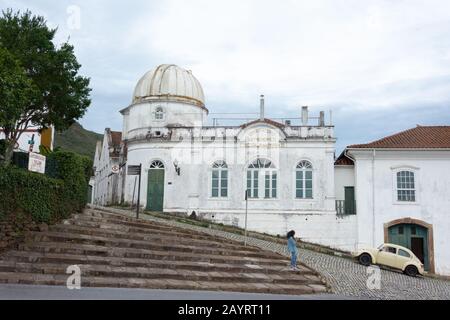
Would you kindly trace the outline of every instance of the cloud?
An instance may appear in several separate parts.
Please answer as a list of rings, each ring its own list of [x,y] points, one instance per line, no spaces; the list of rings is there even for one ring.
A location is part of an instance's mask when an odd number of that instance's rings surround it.
[[[429,1],[351,0],[284,1],[255,0],[241,1],[174,0],[160,1],[63,1],[37,0],[32,2],[4,0],[7,7],[22,8],[29,7],[34,12],[45,15],[51,23],[58,26],[58,41],[63,41],[70,36],[70,42],[74,44],[85,75],[91,76],[93,89],[93,106],[81,123],[100,132],[107,126],[121,130],[121,118],[118,111],[130,102],[134,85],[145,72],[161,63],[174,63],[191,70],[203,85],[210,112],[257,112],[259,94],[264,93],[267,99],[267,114],[281,117],[298,116],[300,105],[310,105],[314,111],[333,110],[335,119],[363,117],[369,113],[374,118],[400,110],[408,114],[405,126],[417,122],[449,121],[448,117],[436,117],[433,112],[422,114],[423,105],[428,109],[450,114],[450,85],[450,2],[434,0]],[[397,129],[397,121],[386,118],[386,127],[375,123],[355,128],[354,136],[371,138],[368,132],[377,126],[389,131]],[[81,10],[81,28],[73,31],[67,27],[68,5],[78,5]],[[342,127],[337,127],[336,132],[345,136]],[[345,122],[338,123],[346,128]]]

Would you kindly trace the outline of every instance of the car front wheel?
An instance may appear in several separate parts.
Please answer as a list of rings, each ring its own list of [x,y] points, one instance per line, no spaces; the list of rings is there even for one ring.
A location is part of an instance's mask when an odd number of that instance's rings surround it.
[[[371,265],[372,261],[372,259],[370,255],[366,253],[364,253],[360,255],[358,259],[361,264],[365,266],[367,266]]]
[[[414,265],[410,265],[405,268],[405,272],[408,276],[412,276],[413,277],[417,276],[418,272],[418,271],[417,267],[413,266]]]

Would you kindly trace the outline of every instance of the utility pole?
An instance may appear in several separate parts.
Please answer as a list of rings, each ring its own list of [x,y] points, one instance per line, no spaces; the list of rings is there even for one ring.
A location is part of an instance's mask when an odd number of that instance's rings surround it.
[[[142,163],[139,165],[130,165],[128,166],[127,175],[138,175],[138,186],[137,205],[137,209],[136,213],[137,215],[137,219],[139,219],[140,199],[141,181],[142,167]],[[133,192],[133,201],[134,199],[134,190]],[[135,184],[136,182],[136,177],[135,179]],[[135,191],[135,186],[134,189]]]
[[[141,181],[142,168],[142,164],[140,164],[139,167],[139,175],[138,190],[137,207],[137,219],[139,219],[140,200]]]
[[[245,231],[244,244],[246,247],[247,243],[247,225],[248,209],[248,189],[246,189],[245,194],[246,207],[245,210]]]

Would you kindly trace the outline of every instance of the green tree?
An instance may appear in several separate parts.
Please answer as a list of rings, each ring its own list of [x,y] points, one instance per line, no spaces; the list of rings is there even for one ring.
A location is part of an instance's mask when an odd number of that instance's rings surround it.
[[[4,131],[6,138],[5,164],[9,165],[14,146],[24,131],[31,125],[46,128],[52,125],[59,131],[65,130],[76,120],[83,116],[91,102],[90,97],[89,78],[82,77],[78,73],[81,66],[77,61],[74,51],[74,47],[67,42],[57,47],[53,41],[57,29],[49,29],[43,17],[33,15],[29,10],[22,14],[8,9],[0,19],[0,126]]]

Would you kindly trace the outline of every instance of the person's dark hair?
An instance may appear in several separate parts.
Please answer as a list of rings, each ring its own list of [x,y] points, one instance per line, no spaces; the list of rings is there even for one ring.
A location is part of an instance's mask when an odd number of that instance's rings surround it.
[[[287,233],[287,237],[289,240],[290,237],[294,237],[295,233],[295,231],[293,230],[292,230]]]

